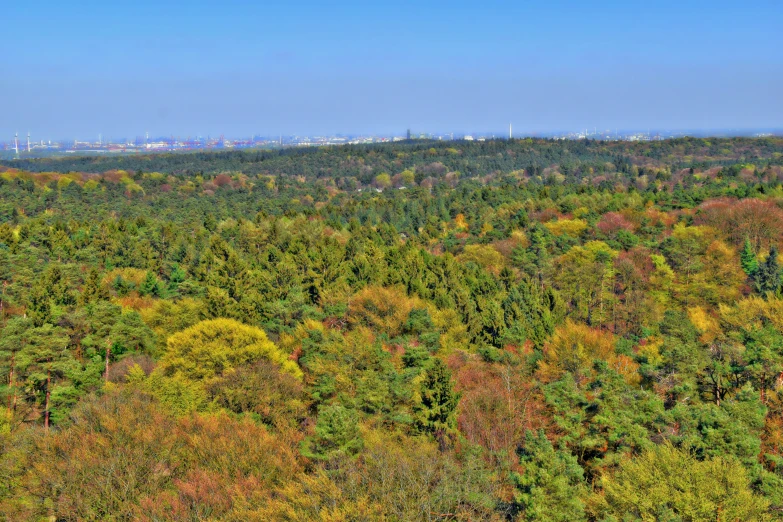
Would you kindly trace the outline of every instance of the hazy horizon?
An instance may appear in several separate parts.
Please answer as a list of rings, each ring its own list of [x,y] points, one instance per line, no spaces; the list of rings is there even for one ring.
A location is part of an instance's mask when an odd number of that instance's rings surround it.
[[[642,6],[610,1],[597,6],[563,1],[531,6],[496,1],[379,5],[345,2],[333,7],[305,0],[292,9],[282,4],[209,3],[197,1],[183,7],[141,1],[130,7],[83,1],[79,7],[45,0],[34,4],[15,3],[4,8],[5,55],[0,64],[0,99],[4,100],[0,129],[0,141],[31,132],[35,140],[98,137],[131,138],[149,132],[151,136],[402,134],[408,127],[415,132],[503,133],[512,121],[515,134],[538,134],[585,129],[753,130],[783,128],[783,99],[775,88],[783,79],[783,39],[778,29],[783,13],[781,2],[763,1],[741,7],[733,2],[667,2]]]
[[[561,129],[537,132],[519,132],[514,128],[513,139],[534,138],[560,138],[588,130],[588,138],[602,140],[605,132],[605,139],[612,140],[615,132],[621,137],[636,134],[648,134],[654,137],[657,135],[662,139],[689,137],[702,138],[713,138],[753,137],[758,134],[783,135],[783,126],[761,128],[685,129],[629,128],[607,129],[597,128],[597,138],[593,138],[594,128],[570,129]],[[196,132],[177,134],[163,132],[159,134],[149,133],[149,140],[170,139],[173,135],[177,140],[192,139],[215,139],[222,136],[227,140],[241,140],[250,138],[272,140],[277,140],[280,136],[285,140],[290,140],[295,138],[338,137],[354,138],[358,137],[395,138],[405,137],[407,129],[400,129],[387,133],[353,132],[347,131],[322,133],[268,134],[254,133],[244,134],[225,132],[212,134]],[[114,143],[129,142],[146,136],[144,132],[113,136],[102,133],[92,135],[50,136],[46,134],[31,135],[31,143],[50,142],[64,144],[76,140],[80,143],[96,142],[100,139],[105,143]],[[421,135],[426,135],[430,140],[445,136],[448,140],[452,134],[454,140],[460,140],[467,136],[491,139],[507,139],[509,127],[505,129],[485,130],[468,130],[450,131],[446,130],[410,129],[414,139],[418,139]],[[18,136],[20,151],[26,146],[27,133],[19,131]],[[0,137],[0,143],[13,146],[14,133]]]

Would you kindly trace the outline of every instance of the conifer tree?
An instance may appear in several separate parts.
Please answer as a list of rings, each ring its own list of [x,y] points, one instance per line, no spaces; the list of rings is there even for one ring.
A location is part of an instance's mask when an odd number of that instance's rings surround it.
[[[744,272],[749,276],[753,276],[758,268],[758,260],[751,244],[750,240],[746,238],[743,249],[740,255],[741,259],[741,265]]]
[[[7,402],[9,413],[12,414],[16,409],[21,388],[18,373],[18,354],[25,345],[33,329],[32,321],[28,318],[16,317],[8,321],[0,331],[0,372],[3,376],[4,381],[0,387],[0,391]]]
[[[769,293],[777,293],[781,284],[780,267],[777,259],[778,253],[776,246],[772,246],[768,256],[764,263],[760,264],[755,272],[753,277],[756,289],[760,294],[765,295]]]
[[[150,270],[146,275],[144,280],[140,283],[139,291],[142,295],[149,296],[158,297],[162,297],[163,291],[160,283],[155,276]]]
[[[28,299],[27,315],[32,319],[34,326],[39,327],[52,320],[52,312],[51,297],[43,281],[40,281],[33,286]]]
[[[106,288],[102,285],[98,271],[92,268],[85,282],[84,287],[79,298],[79,304],[88,304],[100,300],[108,299],[108,293]]]
[[[78,369],[78,364],[67,349],[68,338],[64,329],[46,324],[41,327],[31,329],[25,343],[18,354],[18,365],[20,376],[24,378],[27,390],[32,393],[32,397],[42,408],[42,414],[45,428],[49,427],[52,410],[52,395],[58,383],[75,373]]]
[[[424,379],[421,383],[420,396],[420,402],[414,405],[415,425],[420,432],[433,435],[440,445],[445,450],[446,436],[454,430],[456,422],[456,409],[461,395],[453,390],[451,379],[451,373],[440,359],[434,359],[432,366],[426,371]]]
[[[523,514],[521,520],[534,521],[556,521],[564,522],[586,520],[582,498],[587,491],[583,481],[583,471],[575,457],[566,452],[555,450],[542,431],[536,433],[527,431],[524,444],[520,451],[520,464],[525,467],[523,473],[514,473],[512,477],[515,487],[515,502],[518,508]]]
[[[363,442],[358,426],[358,415],[355,410],[348,409],[338,404],[323,407],[319,413],[318,420],[315,427],[315,435],[303,442],[303,454],[311,458],[322,459],[327,459],[342,455],[354,455],[362,448]]]

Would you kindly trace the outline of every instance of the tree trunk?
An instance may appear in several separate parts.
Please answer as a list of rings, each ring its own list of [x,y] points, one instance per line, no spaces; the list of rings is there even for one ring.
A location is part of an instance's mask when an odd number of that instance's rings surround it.
[[[15,412],[16,408],[17,397],[15,381],[15,374],[14,370],[15,362],[15,354],[13,354],[10,361],[9,380],[9,386],[12,390],[12,395],[9,404],[9,413]]]
[[[438,444],[439,449],[441,452],[445,452],[447,448],[446,434],[444,429],[438,429],[435,433],[435,437]]]
[[[714,382],[714,393],[716,404],[719,407],[721,404],[721,393],[720,380],[718,377]]]
[[[105,381],[108,382],[109,378],[110,361],[111,351],[111,344],[109,340],[108,339],[106,345],[105,368]]]
[[[50,405],[50,398],[51,376],[51,372],[47,370],[47,375],[46,396],[45,403],[44,422],[46,431],[48,432],[50,421],[50,413],[49,409]]]

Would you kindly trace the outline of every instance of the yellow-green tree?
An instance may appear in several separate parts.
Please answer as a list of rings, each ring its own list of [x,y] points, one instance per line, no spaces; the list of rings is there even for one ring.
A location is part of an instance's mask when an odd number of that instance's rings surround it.
[[[179,375],[188,379],[201,381],[207,383],[226,374],[236,368],[251,364],[261,359],[267,359],[279,365],[282,370],[301,379],[302,373],[297,364],[268,339],[264,331],[259,328],[243,324],[231,319],[220,318],[200,322],[189,328],[171,336],[167,343],[167,350],[160,363],[162,371],[168,376]]]
[[[384,172],[385,173],[378,174],[375,178],[374,182],[376,187],[382,189],[389,188],[391,185],[391,178],[389,174]]]
[[[348,307],[348,320],[353,326],[363,325],[379,332],[385,333],[392,337],[399,335],[411,311],[415,308],[423,308],[423,303],[417,298],[408,297],[403,289],[398,287],[385,287],[369,286],[364,288],[351,298]]]
[[[699,297],[704,302],[712,306],[725,302],[734,303],[740,296],[740,287],[745,281],[746,275],[742,270],[736,252],[730,247],[720,240],[714,240],[708,246],[702,259],[702,269],[692,277],[692,285],[688,290]]]
[[[615,339],[612,334],[567,320],[564,324],[556,329],[551,341],[544,346],[544,356],[539,365],[538,375],[545,380],[555,380],[561,377],[566,372],[571,373],[577,380],[590,374],[593,370],[593,362],[597,360],[604,361],[614,370],[630,383],[638,382],[639,376],[637,372],[638,366],[630,357],[615,353]]]
[[[580,236],[588,227],[587,221],[580,219],[561,219],[556,221],[549,221],[543,225],[554,235],[557,236],[567,235],[576,238]]]
[[[609,320],[613,296],[611,291],[614,280],[614,270],[613,261],[619,253],[601,241],[591,241],[582,246],[575,246],[555,261],[556,269],[555,280],[556,286],[562,294],[570,297],[571,315],[592,325],[603,325]]]
[[[459,261],[466,262],[473,262],[493,273],[498,274],[505,264],[505,260],[502,254],[490,245],[473,244],[475,245],[465,245],[464,252],[458,258]]]
[[[732,457],[716,457],[700,461],[688,453],[665,444],[647,451],[637,458],[624,461],[617,474],[603,478],[604,498],[597,502],[597,511],[610,520],[638,521],[679,520],[697,522],[763,521],[772,519],[768,513],[769,502],[752,491],[748,475],[742,464]]]

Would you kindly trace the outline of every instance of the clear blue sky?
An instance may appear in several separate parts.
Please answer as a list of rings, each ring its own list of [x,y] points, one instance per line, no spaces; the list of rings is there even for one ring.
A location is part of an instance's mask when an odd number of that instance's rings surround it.
[[[4,1],[0,7],[0,142],[16,131],[33,133],[33,139],[72,137],[131,137],[144,134],[207,135],[292,134],[427,131],[502,131],[511,120],[519,133],[586,128],[663,128],[686,129],[783,127],[783,0],[539,1],[308,1],[85,1]]]

